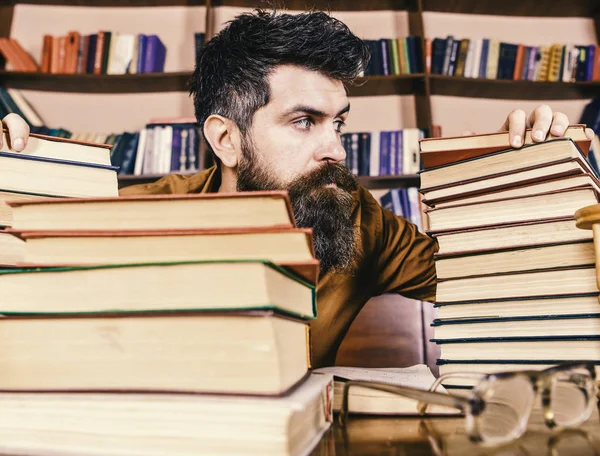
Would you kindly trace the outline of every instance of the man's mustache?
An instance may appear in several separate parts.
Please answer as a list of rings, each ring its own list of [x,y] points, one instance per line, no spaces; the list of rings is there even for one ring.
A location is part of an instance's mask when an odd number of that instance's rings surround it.
[[[346,166],[340,163],[332,162],[327,162],[314,170],[295,179],[289,186],[290,190],[302,189],[305,190],[318,188],[322,188],[331,184],[335,184],[338,188],[350,193],[358,188],[358,182]]]

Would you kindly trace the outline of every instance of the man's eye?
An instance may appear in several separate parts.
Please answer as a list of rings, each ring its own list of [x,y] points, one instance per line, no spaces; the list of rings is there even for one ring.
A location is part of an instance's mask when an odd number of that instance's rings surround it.
[[[298,128],[302,130],[309,130],[313,124],[312,120],[308,118],[303,118],[294,122],[294,125]]]
[[[335,122],[335,128],[336,132],[341,133],[343,129],[346,125],[344,121],[340,120]]]

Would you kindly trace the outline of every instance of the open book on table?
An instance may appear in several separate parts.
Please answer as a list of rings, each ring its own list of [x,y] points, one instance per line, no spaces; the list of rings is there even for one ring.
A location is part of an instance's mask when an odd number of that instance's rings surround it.
[[[405,368],[370,368],[348,367],[328,367],[317,369],[313,372],[319,372],[333,374],[334,378],[334,410],[339,411],[341,407],[343,386],[345,382],[353,380],[366,381],[396,385],[428,390],[436,379],[427,365],[420,364]],[[354,386],[349,389],[349,412],[355,414],[392,415],[418,415],[417,406],[417,401],[400,395],[360,386]],[[427,408],[426,415],[457,415],[461,413],[456,409],[441,406],[431,405]],[[436,391],[447,393],[441,385]]]

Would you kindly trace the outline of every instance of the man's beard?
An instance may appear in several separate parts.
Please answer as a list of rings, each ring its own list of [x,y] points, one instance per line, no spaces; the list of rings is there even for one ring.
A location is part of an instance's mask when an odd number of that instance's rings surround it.
[[[254,153],[252,146],[245,145],[242,158],[238,164],[237,177],[237,191],[273,190],[288,190],[297,226],[304,228],[312,228],[313,232],[315,255],[320,261],[321,275],[331,270],[344,273],[352,273],[356,266],[357,256],[355,233],[352,216],[353,198],[350,192],[357,189],[358,184],[356,179],[345,166],[339,163],[327,162],[311,172],[297,177],[287,185],[282,184],[259,163],[258,154]],[[337,187],[324,187],[329,184],[335,184]]]

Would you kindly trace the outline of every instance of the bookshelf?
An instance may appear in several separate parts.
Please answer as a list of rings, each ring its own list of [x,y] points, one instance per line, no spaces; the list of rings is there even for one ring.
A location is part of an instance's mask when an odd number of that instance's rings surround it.
[[[600,94],[600,82],[575,82],[571,83],[491,80],[454,77],[423,73],[397,76],[374,76],[360,79],[356,85],[349,87],[350,97],[364,97],[394,95],[405,95],[414,96],[414,108],[417,127],[432,130],[432,96],[438,95],[487,99],[518,100],[572,100],[589,98]],[[541,3],[534,0],[508,0],[501,2],[486,0],[384,0],[375,2],[364,0],[286,0],[284,6],[291,10],[303,10],[309,7],[333,11],[403,11],[407,13],[408,23],[408,34],[424,37],[424,13],[433,12],[503,16],[568,17],[585,17],[594,19],[596,35],[600,43],[600,7],[597,0],[572,0],[568,2],[555,2],[548,0]],[[71,93],[112,94],[164,92],[186,92],[190,72],[172,72],[161,74],[117,75],[64,75],[0,71],[0,85],[19,89]],[[21,4],[84,7],[133,7],[206,6],[205,29],[208,39],[214,32],[214,15],[216,8],[223,6],[250,8],[264,4],[256,0],[5,0],[0,0],[0,36],[9,36],[15,5]],[[387,185],[400,187],[418,185],[418,176],[384,176],[379,178],[363,177],[361,183],[370,188],[383,188]],[[122,176],[121,185],[154,181],[161,176]]]

